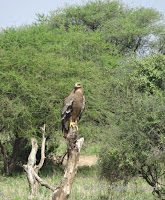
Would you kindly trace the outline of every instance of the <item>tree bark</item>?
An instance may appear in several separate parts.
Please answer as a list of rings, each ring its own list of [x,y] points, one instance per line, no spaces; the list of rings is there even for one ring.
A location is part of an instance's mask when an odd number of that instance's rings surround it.
[[[5,151],[5,149],[4,144],[3,146],[1,142],[0,141],[0,145],[2,156],[3,154],[3,171],[2,172],[6,174],[8,174],[9,170],[9,165],[8,152]]]
[[[77,172],[78,165],[80,152],[82,145],[84,141],[84,138],[82,138],[78,139],[77,129],[71,127],[67,136],[67,144],[68,160],[64,175],[61,182],[60,186],[56,188],[52,197],[52,200],[65,200],[69,197],[74,179]]]
[[[17,159],[23,146],[26,144],[27,140],[26,139],[22,140],[24,139],[18,137],[18,134],[16,138],[17,139],[15,139],[13,148],[12,153],[10,156],[9,153],[5,147],[5,145],[3,145],[0,141],[0,146],[1,152],[3,156],[3,164],[4,162],[3,173],[4,173],[9,176],[11,176],[13,172],[13,171],[15,168]]]
[[[10,157],[8,172],[8,175],[11,176],[15,168],[17,159],[23,146],[26,144],[27,140],[26,139],[22,140],[24,139],[18,137],[17,139],[16,137],[16,141],[15,139],[12,155]]]

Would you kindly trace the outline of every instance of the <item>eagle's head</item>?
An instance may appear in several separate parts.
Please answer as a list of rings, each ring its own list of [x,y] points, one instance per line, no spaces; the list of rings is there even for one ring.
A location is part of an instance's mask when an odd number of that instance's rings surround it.
[[[75,83],[75,89],[82,88],[83,88],[82,84],[80,82],[76,82],[78,83]]]

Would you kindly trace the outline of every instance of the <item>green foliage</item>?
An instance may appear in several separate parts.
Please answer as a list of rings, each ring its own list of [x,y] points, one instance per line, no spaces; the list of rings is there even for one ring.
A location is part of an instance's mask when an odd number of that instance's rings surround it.
[[[64,9],[60,9],[53,12],[51,14],[48,19],[50,26],[52,29],[57,28],[61,26],[61,24],[65,26],[67,29],[70,24],[75,25],[82,25],[86,27],[88,29],[94,31],[103,26],[104,22],[105,22],[109,19],[112,19],[121,14],[119,13],[122,12],[122,4],[116,1],[103,1],[97,0],[99,1],[90,1],[85,4],[86,5],[81,6],[75,5],[77,6],[71,6]]]
[[[156,181],[162,182],[162,177],[164,154],[164,96],[163,92],[164,88],[165,62],[163,53],[160,49],[161,45],[154,46],[150,39],[154,37],[159,41],[163,41],[164,24],[159,23],[163,16],[153,9],[139,8],[131,8],[118,1],[91,1],[81,6],[73,6],[51,12],[48,16],[38,14],[37,23],[28,26],[3,30],[0,35],[0,147],[3,158],[5,172],[11,174],[13,170],[13,162],[19,161],[21,165],[26,160],[30,150],[30,137],[36,137],[41,144],[41,127],[45,122],[47,140],[46,153],[54,153],[59,145],[59,141],[62,137],[60,119],[60,112],[64,98],[69,94],[75,82],[79,81],[83,84],[86,101],[86,109],[80,122],[79,133],[85,137],[86,147],[92,154],[96,153],[101,142],[104,142],[100,163],[102,175],[112,182],[122,180],[126,182],[133,176],[139,173],[147,180],[153,176],[156,168],[157,177]],[[137,54],[146,50],[153,45],[153,52],[161,51],[160,53],[139,59],[135,59]],[[132,53],[135,57],[127,58]],[[149,184],[157,184],[155,181]],[[164,189],[163,186],[159,192]]]
[[[130,54],[137,51],[144,53],[144,51],[148,50],[152,42],[150,41],[151,37],[155,37],[162,33],[164,25],[161,24],[160,21],[163,17],[159,12],[153,9],[139,8],[130,8],[122,3],[118,1],[111,1],[109,0],[105,1],[90,1],[82,6],[74,6],[53,12],[51,14],[48,18],[47,22],[52,30],[61,27],[61,23],[67,31],[70,25],[78,26],[80,25],[84,26],[84,31],[97,31],[102,33],[102,38],[107,42],[115,45],[121,54],[129,53]]]
[[[134,69],[134,71],[130,78],[133,84],[137,86],[140,92],[148,92],[153,94],[154,93],[165,90],[165,66],[165,56],[159,53],[158,54],[148,57],[145,58],[137,62],[131,63],[131,65],[130,67]]]
[[[165,56],[161,54],[155,54],[157,55],[145,57],[142,59],[133,59],[124,65],[117,71],[115,71],[114,79],[117,79],[112,88],[110,87],[114,95],[111,99],[112,103],[110,102],[111,108],[114,112],[114,116],[111,127],[111,136],[106,138],[106,146],[105,144],[100,155],[101,161],[101,174],[111,182],[115,182],[120,180],[129,181],[134,176],[139,174],[153,187],[159,187],[154,190],[158,197],[162,196],[164,192],[164,164],[165,156],[164,158],[165,140],[165,108],[164,104],[165,100],[164,91],[164,81],[165,67],[164,62]],[[123,74],[121,79],[121,73]]]
[[[161,31],[159,26],[155,26],[155,22],[157,22],[161,19],[161,15],[156,11],[152,9],[138,8],[135,9],[126,9],[125,12],[118,17],[112,20],[107,20],[107,21],[103,27],[104,36],[105,40],[115,44],[117,45],[120,52],[123,53],[130,53],[138,51],[138,50],[143,52],[147,50],[146,49],[150,44],[150,37],[154,35],[156,35]]]
[[[58,29],[54,30],[49,30],[46,26],[41,23],[40,25],[34,25],[27,27],[22,27],[18,29],[11,28],[3,31],[0,35],[0,66],[1,64],[0,73],[1,77],[0,86],[0,116],[1,122],[0,126],[1,132],[1,143],[8,155],[7,162],[10,163],[12,159],[16,138],[21,140],[27,143],[26,152],[22,154],[28,155],[31,136],[41,138],[41,132],[40,128],[45,122],[46,126],[47,146],[47,152],[54,152],[58,144],[58,138],[62,137],[61,133],[60,114],[63,100],[69,93],[73,87],[75,82],[81,81],[84,86],[87,105],[85,115],[81,121],[85,122],[80,131],[85,137],[91,138],[92,133],[92,129],[90,134],[87,127],[91,127],[91,121],[94,127],[99,123],[104,122],[104,116],[101,114],[107,111],[100,107],[103,98],[100,93],[103,83],[104,71],[104,67],[109,68],[115,68],[120,57],[115,47],[103,41],[100,33],[85,32],[83,26],[70,26],[67,33],[62,26]],[[95,134],[99,133],[99,129]],[[24,156],[23,159],[27,158]]]

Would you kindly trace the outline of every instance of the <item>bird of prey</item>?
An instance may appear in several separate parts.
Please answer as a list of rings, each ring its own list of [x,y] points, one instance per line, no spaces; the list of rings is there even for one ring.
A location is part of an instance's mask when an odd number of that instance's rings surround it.
[[[76,84],[75,82],[75,86],[74,88],[71,92],[68,97],[66,97],[63,104],[61,116],[62,130],[64,137],[65,138],[66,138],[70,127],[76,127],[78,131],[78,127],[77,124],[81,117],[85,107],[85,98],[83,95],[83,87],[81,83],[77,82]]]

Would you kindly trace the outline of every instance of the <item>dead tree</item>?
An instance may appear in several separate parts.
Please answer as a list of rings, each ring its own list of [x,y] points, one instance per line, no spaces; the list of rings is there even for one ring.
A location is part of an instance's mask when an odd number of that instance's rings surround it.
[[[28,158],[28,162],[27,165],[23,165],[23,167],[27,174],[28,184],[29,182],[30,193],[28,198],[31,199],[38,194],[38,183],[39,183],[44,186],[52,190],[53,191],[56,189],[54,188],[45,182],[38,176],[38,172],[43,165],[45,158],[45,140],[46,142],[45,133],[45,124],[44,127],[42,129],[42,139],[41,156],[40,162],[37,166],[36,163],[36,156],[38,149],[37,139],[33,138],[31,140],[32,147],[31,152]]]
[[[34,195],[35,197],[38,193],[38,185],[39,183],[49,189],[53,191],[53,193],[52,200],[65,200],[69,197],[74,179],[77,172],[78,165],[80,152],[82,145],[84,141],[84,138],[79,138],[77,133],[77,129],[71,127],[68,134],[66,139],[67,145],[67,153],[68,159],[63,178],[59,187],[53,187],[49,185],[49,184],[45,182],[38,176],[38,172],[39,170],[42,166],[44,162],[45,156],[45,140],[46,142],[45,133],[45,124],[43,128],[42,127],[43,133],[42,141],[41,154],[41,159],[39,165],[36,165],[36,156],[38,148],[37,140],[34,138],[31,139],[32,145],[32,149],[30,154],[28,158],[28,164],[23,166],[27,174],[28,182],[29,182],[30,192],[29,199],[33,198]]]
[[[75,128],[70,128],[69,132],[66,139],[67,143],[67,153],[68,159],[64,174],[60,186],[56,188],[53,194],[52,200],[65,200],[69,197],[74,179],[77,172],[78,165],[80,152],[82,145],[84,141],[84,138],[82,138],[78,139],[77,129]]]

